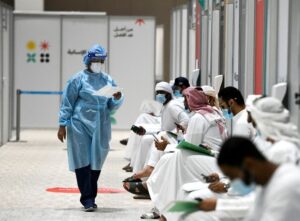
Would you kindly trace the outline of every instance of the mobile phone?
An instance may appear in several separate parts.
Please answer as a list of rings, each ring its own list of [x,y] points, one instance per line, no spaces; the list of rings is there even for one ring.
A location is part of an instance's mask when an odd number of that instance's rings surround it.
[[[159,142],[158,138],[155,136],[156,135],[152,133],[152,137],[153,136],[155,141]]]
[[[203,200],[203,199],[198,197],[194,199],[197,201],[200,202],[204,201]]]
[[[135,133],[140,133],[141,132],[141,128],[137,126],[133,125],[132,124],[131,130]]]
[[[201,174],[201,175],[205,181],[206,182],[210,181],[209,180],[209,176],[207,176],[203,174]]]

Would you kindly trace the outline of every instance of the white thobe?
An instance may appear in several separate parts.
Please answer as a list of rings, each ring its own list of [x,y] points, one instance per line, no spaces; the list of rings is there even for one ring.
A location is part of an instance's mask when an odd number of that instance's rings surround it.
[[[300,203],[300,172],[299,168],[291,164],[284,164],[279,166],[276,170],[267,184],[257,191],[254,207],[251,209],[245,221],[299,221],[300,217],[300,211],[299,207]]]
[[[178,101],[173,99],[166,104],[162,109],[161,118],[161,131],[173,131],[176,127],[175,123],[185,126],[187,125],[189,118],[188,114],[184,111],[184,105]],[[149,136],[143,136],[142,140],[137,148],[136,154],[133,161],[130,162],[133,168],[133,172],[136,172],[142,169],[147,163],[148,159],[156,159],[155,162],[150,165],[154,167],[156,163],[161,156],[162,152],[157,150],[154,145],[154,138]],[[150,151],[154,153],[152,155]],[[153,157],[150,156],[153,155]]]
[[[147,131],[159,131],[159,130],[161,126],[161,118],[157,116],[154,116],[150,114],[146,113],[141,113],[138,117],[134,123],[134,125],[139,126],[143,126],[146,130]],[[129,160],[133,157],[132,155],[136,153],[136,148],[139,144],[141,142],[142,136],[140,136],[133,132],[130,132],[129,139],[128,137],[128,142],[125,148],[125,159]]]
[[[161,131],[171,131],[175,129],[176,127],[175,123],[179,124],[186,127],[188,123],[189,119],[189,117],[187,113],[185,111],[183,103],[180,102],[174,99],[173,99],[167,103],[167,104],[163,106],[161,114]]]
[[[151,198],[155,205],[160,211],[172,201],[177,199],[177,194],[181,186],[185,183],[198,181],[201,177],[201,173],[205,174],[209,174],[218,170],[215,157],[213,157],[197,154],[194,152],[186,150],[181,150],[174,153],[164,155],[157,164],[147,182],[148,188]],[[216,123],[207,121],[209,118],[199,114],[195,114],[190,120],[185,137],[186,141],[196,145],[203,144],[210,146],[213,150],[218,150],[222,142],[221,134]]]
[[[248,123],[247,118],[248,118],[248,114],[246,110],[247,109],[245,109],[241,111],[233,117],[233,128],[232,135],[235,136],[243,136],[248,138],[252,140],[255,138],[255,130],[252,124]]]
[[[244,219],[245,215],[249,209],[249,204],[250,206],[252,202],[253,203],[255,195],[254,193],[250,193],[245,197],[235,197],[228,199],[218,199],[217,204],[216,210],[215,211],[207,212],[202,211],[196,212],[188,216],[183,220],[187,221],[194,221],[198,220],[205,221],[240,221]],[[181,220],[183,219],[179,219],[177,220]]]

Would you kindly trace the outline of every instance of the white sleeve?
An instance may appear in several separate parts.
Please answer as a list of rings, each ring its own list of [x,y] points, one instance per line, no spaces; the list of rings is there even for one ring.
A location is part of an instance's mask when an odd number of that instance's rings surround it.
[[[186,141],[195,145],[199,145],[199,144],[203,143],[204,136],[207,129],[209,125],[207,121],[203,116],[199,114],[195,114],[190,120],[188,126],[185,136],[184,136]]]
[[[252,193],[242,197],[232,197],[223,199],[219,198],[217,201],[216,211],[234,211],[238,213],[245,214],[249,209],[252,205],[254,201],[254,193]]]
[[[262,215],[259,221],[284,221],[282,220],[291,221],[298,221],[299,219],[299,201],[300,191],[297,185],[296,184],[298,183],[294,183],[294,185],[288,185],[284,186],[287,188],[280,190],[277,194],[274,194],[268,203],[265,203],[265,207],[263,211]]]
[[[173,105],[170,111],[170,113],[172,117],[175,121],[174,124],[176,121],[176,123],[181,125],[185,127],[187,126],[189,121],[189,117],[187,113],[185,112],[183,108],[178,105]]]
[[[168,144],[164,151],[165,152],[174,152],[178,150],[177,147],[176,149],[177,144]]]
[[[250,124],[246,123],[237,123],[234,127],[232,134],[232,135],[237,136],[242,136],[248,138],[252,140],[254,137],[252,129]]]

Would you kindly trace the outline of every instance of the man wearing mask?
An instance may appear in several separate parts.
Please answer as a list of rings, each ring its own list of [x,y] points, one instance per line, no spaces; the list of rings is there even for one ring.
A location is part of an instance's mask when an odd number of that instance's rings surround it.
[[[219,95],[219,104],[225,118],[228,119],[232,119],[233,121],[232,135],[242,136],[246,137],[250,139],[254,139],[255,135],[255,130],[251,124],[249,124],[247,120],[248,116],[245,106],[244,98],[239,90],[233,87],[227,87],[219,91],[218,97]]]
[[[184,90],[189,87],[190,87],[190,85],[188,79],[184,77],[177,77],[176,79],[175,77],[174,86],[173,84],[174,96],[177,98],[182,98],[183,100],[183,95],[182,95]]]
[[[278,165],[267,160],[251,141],[242,137],[232,137],[224,143],[218,157],[218,164],[224,174],[232,180],[232,186],[241,192],[248,192],[255,185],[260,187],[257,191],[254,205],[245,220],[248,221],[286,221],[298,221],[300,214],[299,206],[300,200],[300,191],[299,187],[300,183],[300,170],[295,165],[287,164]]]
[[[183,103],[173,98],[173,93],[172,88],[169,83],[165,82],[158,82],[155,87],[156,97],[156,101],[162,104],[161,117],[161,133],[156,136],[159,138],[162,136],[167,137],[165,131],[174,131],[176,128],[176,124],[183,128],[187,128],[189,117],[184,108]],[[132,176],[136,179],[150,176],[151,173],[159,159],[163,155],[163,151],[158,151],[155,146],[154,137],[146,133],[148,132],[142,127],[140,127],[140,132],[137,133],[143,137],[140,145],[137,149],[135,156],[131,160],[131,164],[133,167],[133,171],[136,175]]]

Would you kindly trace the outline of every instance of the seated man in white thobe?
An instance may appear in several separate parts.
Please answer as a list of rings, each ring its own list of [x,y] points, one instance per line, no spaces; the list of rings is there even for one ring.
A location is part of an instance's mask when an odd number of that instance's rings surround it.
[[[188,115],[184,108],[183,104],[173,98],[173,94],[171,86],[165,82],[161,82],[157,84],[155,89],[156,93],[156,100],[163,105],[161,113],[161,131],[172,131],[176,129],[176,124],[186,128],[189,119]],[[151,173],[153,169],[153,165],[148,165],[144,167],[148,153],[154,146],[154,139],[153,135],[147,135],[146,130],[141,126],[144,132],[139,135],[143,136],[141,144],[138,148],[134,161],[132,163],[135,174],[132,178],[134,179],[139,179],[144,177],[148,177]],[[127,190],[129,190],[129,183],[125,182],[123,187]]]
[[[226,87],[219,92],[219,100],[221,108],[225,118],[233,120],[232,125],[232,135],[239,135],[244,136],[250,139],[255,139],[255,130],[251,123],[248,122],[248,116],[244,99],[240,91],[233,87]],[[206,196],[210,194],[212,196],[218,196],[213,192],[217,192],[217,194],[226,193],[229,182],[225,179],[220,180],[219,177],[223,174],[217,174],[216,179],[217,181],[212,185],[210,185],[210,191],[202,190],[201,186],[199,187],[199,191],[190,194],[192,195],[188,197],[184,191],[181,191],[179,199],[195,197],[203,197],[203,191]],[[204,90],[205,86],[202,87]],[[197,182],[201,182],[200,180]]]
[[[231,134],[233,135],[237,135],[244,136],[251,139],[254,139],[255,135],[255,131],[252,125],[248,123],[247,119],[248,117],[244,100],[242,95],[240,91],[237,89],[233,87],[227,87],[219,91],[218,97],[219,95],[219,101],[220,107],[222,110],[225,118],[228,119],[232,119],[233,121],[233,129]]]
[[[153,100],[146,100],[141,103],[140,110],[141,114],[139,115],[134,123],[135,126],[141,126],[147,130],[145,131],[152,132],[156,132],[160,130],[161,126],[161,119],[160,114],[162,106],[161,104]],[[140,145],[142,138],[142,136],[140,136],[132,131],[131,130],[125,150],[125,159],[129,161],[129,164],[122,169],[128,172],[132,172],[132,168],[130,164],[131,159],[135,156],[136,152],[136,148]]]
[[[247,100],[247,109],[249,116],[248,120],[259,130],[258,136],[256,137],[254,141],[261,153],[270,161],[277,164],[290,163],[297,165],[300,157],[299,150],[300,139],[297,127],[289,122],[289,111],[285,109],[281,102],[275,98],[271,97],[265,97],[261,98],[258,98],[250,103],[248,102],[249,98]],[[212,199],[208,200],[208,205],[216,203],[218,205],[217,212],[204,214],[198,213],[199,218],[207,217],[205,220],[222,220],[227,217],[231,217],[231,219],[238,218],[242,219],[246,214],[247,209],[246,198],[243,198],[243,207],[240,207],[241,203],[241,199],[230,199],[232,200],[220,199],[216,200]],[[253,204],[250,200],[248,203],[248,208]],[[237,212],[239,207],[239,213],[235,215],[234,212]],[[231,205],[231,212],[229,207],[225,205]],[[207,202],[204,199],[204,204]]]
[[[201,177],[201,173],[208,174],[217,170],[216,162],[214,157],[196,154],[194,152],[185,150],[180,150],[172,154],[167,154],[163,156],[156,166],[148,180],[147,183],[151,199],[158,210],[162,210],[169,202],[177,198],[177,193],[181,185],[187,182],[197,181]],[[186,133],[184,137],[186,141],[195,145],[199,145],[201,144],[217,152],[223,140],[227,137],[226,130],[225,121],[221,113],[208,105],[208,101],[206,95],[201,91],[191,87],[183,91],[188,108],[195,114],[190,119]]]
[[[233,181],[231,185],[241,192],[244,192],[255,185],[258,187],[254,205],[245,219],[247,221],[298,221],[300,216],[299,204],[300,202],[300,191],[299,187],[300,183],[300,172],[299,168],[292,164],[282,164],[281,166],[267,160],[249,139],[239,137],[233,137],[225,142],[222,146],[218,159],[218,164],[225,175],[229,177]]]
[[[277,163],[282,163],[286,162],[290,163],[299,164],[300,158],[300,138],[297,126],[290,122],[290,115],[288,110],[283,106],[282,102],[272,97],[264,97],[255,100],[252,106],[248,108],[249,115],[249,119],[258,130],[258,138],[268,141],[272,145],[266,146],[265,144],[265,148],[261,148],[261,144],[257,146],[263,154],[270,160]]]

